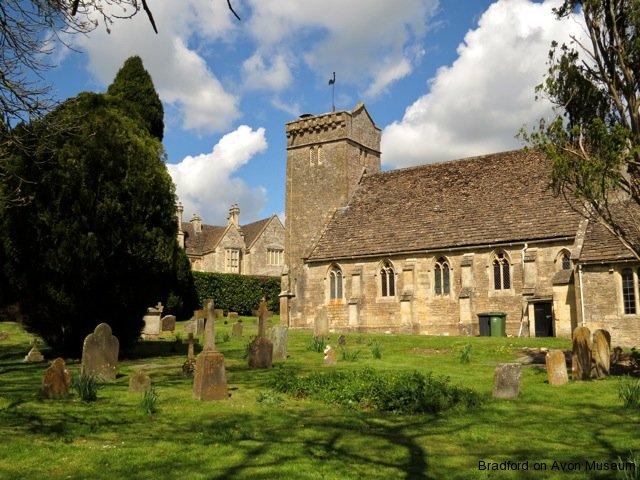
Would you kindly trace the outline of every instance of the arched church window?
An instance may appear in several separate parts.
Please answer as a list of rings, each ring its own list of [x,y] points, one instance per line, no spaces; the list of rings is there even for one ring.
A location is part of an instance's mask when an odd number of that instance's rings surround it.
[[[440,257],[437,261],[435,265],[434,272],[435,277],[434,279],[435,295],[440,296],[445,296],[449,295],[450,291],[450,269],[449,265],[447,261],[444,257]]]
[[[495,257],[493,263],[494,289],[497,290],[506,290],[511,288],[510,281],[510,265],[508,259],[504,253],[498,253]]]
[[[568,255],[565,251],[561,256],[561,266],[562,270],[570,270],[571,268],[571,262],[569,254]]]
[[[383,263],[380,270],[381,284],[381,295],[384,297],[391,297],[395,296],[395,273],[393,267],[389,261]]]
[[[342,272],[340,268],[336,266],[333,266],[329,273],[330,292],[330,300],[335,300],[343,298],[343,277]]]

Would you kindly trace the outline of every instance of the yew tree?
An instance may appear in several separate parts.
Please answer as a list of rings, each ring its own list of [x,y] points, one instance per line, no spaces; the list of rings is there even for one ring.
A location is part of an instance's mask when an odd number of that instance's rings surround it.
[[[640,0],[566,0],[554,12],[559,20],[573,15],[584,22],[585,38],[573,38],[570,44],[553,43],[549,55],[549,68],[545,80],[537,89],[538,94],[548,98],[554,104],[555,118],[548,120],[540,120],[538,127],[524,136],[532,145],[549,155],[554,161],[553,184],[557,191],[578,199],[583,206],[585,215],[604,224],[640,258]]]

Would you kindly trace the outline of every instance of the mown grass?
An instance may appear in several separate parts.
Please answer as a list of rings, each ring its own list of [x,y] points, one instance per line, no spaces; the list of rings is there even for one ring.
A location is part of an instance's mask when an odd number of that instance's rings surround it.
[[[163,479],[168,478],[319,479],[617,478],[612,471],[586,471],[586,462],[614,462],[631,454],[640,457],[640,410],[624,407],[619,395],[621,376],[586,382],[573,382],[561,387],[548,386],[543,368],[523,367],[521,394],[516,401],[495,400],[490,397],[495,364],[519,358],[523,347],[571,348],[565,339],[472,338],[358,334],[346,334],[346,349],[361,352],[352,362],[339,359],[336,367],[323,367],[322,353],[310,350],[311,332],[290,331],[286,368],[302,378],[315,372],[354,372],[369,367],[380,373],[414,372],[448,377],[450,384],[473,389],[487,399],[479,408],[449,410],[439,414],[397,415],[370,409],[347,408],[308,398],[297,399],[268,388],[278,370],[249,370],[244,353],[251,335],[258,334],[255,319],[243,318],[244,338],[218,342],[217,347],[224,355],[231,398],[225,401],[203,402],[192,399],[192,379],[181,374],[187,351],[180,323],[176,335],[141,343],[135,351],[121,357],[117,379],[99,390],[96,402],[85,403],[73,392],[67,400],[42,400],[38,393],[46,364],[23,364],[31,338],[14,324],[0,323],[0,331],[10,335],[0,342],[0,479],[44,478],[55,479]],[[128,393],[128,377],[141,367],[151,377],[157,397],[154,414],[140,409],[143,393]],[[528,471],[479,471],[479,462],[507,462],[528,462]],[[553,470],[554,462],[579,465],[580,471]],[[69,359],[66,364],[74,377],[79,376],[79,360]],[[231,327],[221,322],[216,328],[221,340]],[[472,345],[468,363],[461,363],[461,354]],[[332,334],[326,341],[336,349],[338,334]],[[375,343],[384,354],[377,357],[370,348]],[[40,349],[48,360],[53,360],[45,345]],[[534,471],[534,464],[547,467],[545,471]]]

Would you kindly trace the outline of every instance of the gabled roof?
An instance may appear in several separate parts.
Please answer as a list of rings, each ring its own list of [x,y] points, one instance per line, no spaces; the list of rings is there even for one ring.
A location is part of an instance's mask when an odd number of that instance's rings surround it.
[[[270,217],[242,226],[241,229],[245,237],[245,244],[247,249],[251,248],[256,240],[257,240],[272,221],[277,221],[282,227],[282,224],[277,216],[275,214]]]
[[[519,150],[378,173],[364,177],[348,205],[336,211],[310,255],[309,260],[321,260],[493,244],[502,243],[574,237],[581,217],[562,197],[555,196],[550,188],[551,161],[535,151]]]
[[[202,225],[202,230],[199,234],[194,232],[193,225],[189,222],[182,222],[182,228],[185,234],[185,250],[187,254],[194,255],[202,255],[210,251],[214,250],[216,246],[223,237],[227,227],[207,225],[205,224]]]

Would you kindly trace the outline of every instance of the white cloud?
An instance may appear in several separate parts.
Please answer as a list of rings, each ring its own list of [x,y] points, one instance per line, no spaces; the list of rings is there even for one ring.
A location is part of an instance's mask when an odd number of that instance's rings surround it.
[[[476,29],[468,32],[458,50],[458,59],[450,66],[440,68],[429,84],[431,90],[406,109],[403,119],[388,126],[383,131],[382,144],[383,160],[385,164],[399,167],[495,152],[520,147],[522,143],[514,137],[526,122],[532,126],[535,121],[549,112],[550,106],[547,102],[534,102],[534,87],[542,81],[547,68],[547,56],[552,40],[568,41],[570,34],[580,35],[581,29],[576,21],[557,21],[551,11],[552,6],[559,6],[560,0],[547,0],[542,3],[535,3],[529,0],[498,0],[483,14]]]
[[[387,87],[397,80],[409,74],[421,57],[414,52],[419,52],[430,20],[435,13],[438,5],[438,0],[405,0],[401,2],[372,2],[368,0],[330,0],[301,2],[297,0],[249,0],[253,11],[249,24],[250,32],[260,45],[260,55],[264,57],[273,56],[277,58],[284,52],[296,52],[287,56],[294,65],[294,59],[300,59],[324,81],[334,71],[338,72],[339,81],[357,85],[366,97],[373,97],[385,91]]]
[[[176,192],[184,207],[185,221],[195,213],[199,214],[205,223],[224,225],[230,205],[239,204],[241,211],[241,222],[245,223],[242,219],[257,218],[267,201],[265,187],[251,188],[241,179],[233,175],[238,169],[249,162],[255,155],[265,151],[267,147],[264,127],[253,130],[244,124],[235,130],[223,136],[210,152],[194,156],[187,156],[180,163],[167,165],[170,174],[176,186]]]
[[[89,55],[88,69],[98,81],[106,85],[112,81],[117,71],[128,57],[136,54],[141,57],[146,68],[152,76],[155,86],[162,100],[177,108],[181,115],[183,128],[195,130],[201,133],[219,132],[229,128],[240,116],[237,97],[225,90],[213,71],[209,68],[200,53],[190,45],[224,39],[233,36],[233,24],[225,2],[212,2],[208,0],[190,0],[186,2],[153,2],[152,9],[159,34],[154,34],[145,13],[141,11],[132,20],[117,20],[109,33],[101,26],[89,35],[75,37],[76,45]],[[116,7],[110,6],[112,13]],[[118,10],[118,14],[122,16],[123,12]]]
[[[246,60],[242,66],[245,77],[245,87],[254,90],[271,90],[278,91],[290,85],[292,80],[292,75],[290,71],[284,55],[276,55],[267,61],[262,54],[257,52]],[[266,65],[268,61],[271,65]]]

